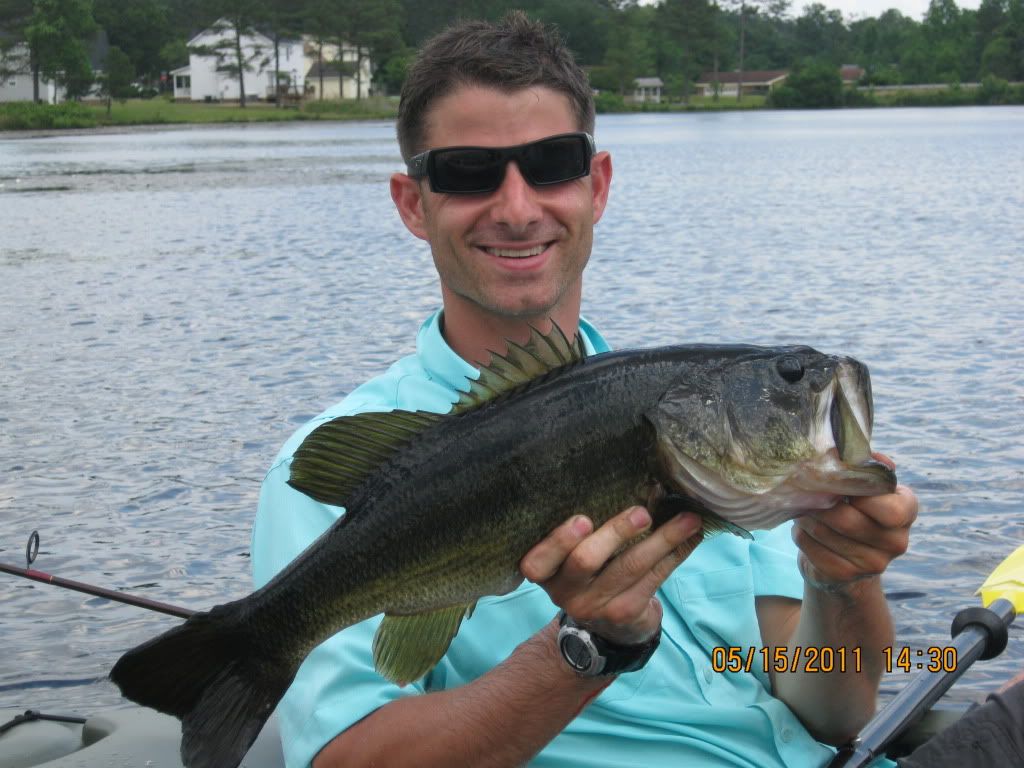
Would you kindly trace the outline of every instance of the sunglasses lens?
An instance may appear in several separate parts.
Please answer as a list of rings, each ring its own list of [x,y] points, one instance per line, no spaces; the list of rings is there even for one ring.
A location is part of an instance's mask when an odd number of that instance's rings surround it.
[[[432,157],[431,179],[434,190],[440,192],[459,193],[492,191],[500,185],[503,172],[503,165],[500,153],[482,148],[466,148],[436,152]]]
[[[559,183],[584,176],[589,172],[589,147],[585,139],[579,136],[566,136],[541,141],[524,148],[521,166],[530,181],[534,184],[542,185]]]
[[[553,137],[522,146],[507,148],[463,147],[435,150],[429,153],[426,169],[433,191],[441,193],[489,193],[499,188],[504,178],[506,164],[514,159],[524,176],[532,185],[550,185],[572,180],[588,175],[591,156],[591,145],[585,134]]]

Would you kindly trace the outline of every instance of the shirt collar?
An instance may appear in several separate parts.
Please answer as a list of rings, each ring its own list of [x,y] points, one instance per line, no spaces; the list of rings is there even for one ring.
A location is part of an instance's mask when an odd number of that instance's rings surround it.
[[[467,391],[466,380],[474,380],[480,376],[479,370],[459,356],[446,342],[441,331],[442,310],[437,310],[422,324],[417,337],[417,355],[424,369],[432,378],[445,384],[452,389],[460,391]],[[579,329],[588,356],[609,351],[610,347],[594,326],[584,318],[579,318]]]

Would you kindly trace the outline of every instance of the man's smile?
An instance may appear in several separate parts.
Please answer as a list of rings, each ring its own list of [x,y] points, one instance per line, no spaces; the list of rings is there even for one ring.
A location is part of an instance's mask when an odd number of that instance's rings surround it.
[[[539,255],[547,249],[550,243],[544,243],[533,246],[516,248],[510,247],[488,246],[479,246],[484,250],[491,255],[504,258],[521,259]]]

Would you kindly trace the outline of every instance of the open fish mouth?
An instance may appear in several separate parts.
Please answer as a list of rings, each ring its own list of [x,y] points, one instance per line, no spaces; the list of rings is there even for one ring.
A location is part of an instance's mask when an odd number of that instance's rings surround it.
[[[839,466],[834,469],[830,486],[849,495],[871,495],[894,490],[896,485],[895,472],[887,465],[873,458],[870,443],[873,420],[873,404],[869,372],[865,366],[852,358],[841,358],[836,368],[832,383],[828,418]]]

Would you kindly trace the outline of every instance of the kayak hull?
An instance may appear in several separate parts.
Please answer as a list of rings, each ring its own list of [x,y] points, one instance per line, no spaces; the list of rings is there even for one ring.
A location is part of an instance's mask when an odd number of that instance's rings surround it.
[[[176,718],[140,706],[101,712],[88,718],[84,724],[78,724],[36,720],[18,724],[0,736],[0,768],[109,768],[113,766],[145,766],[149,768],[183,768],[179,753],[182,727]],[[283,768],[284,762],[275,718],[271,717],[239,768]],[[0,725],[9,722],[26,710],[0,709]]]

